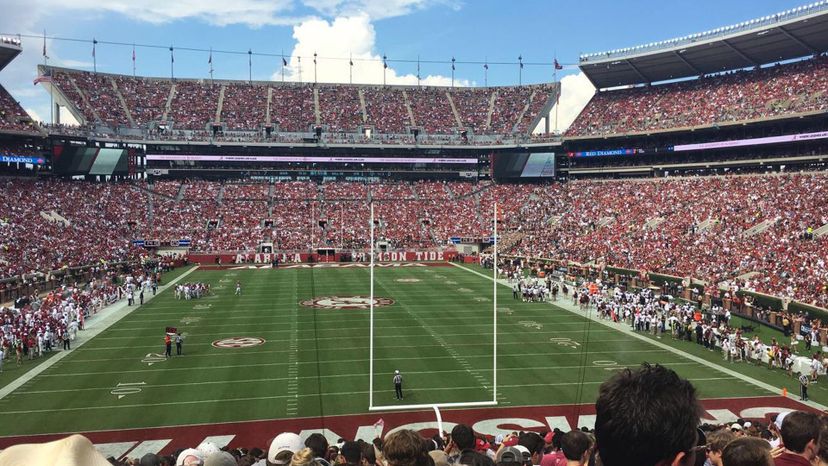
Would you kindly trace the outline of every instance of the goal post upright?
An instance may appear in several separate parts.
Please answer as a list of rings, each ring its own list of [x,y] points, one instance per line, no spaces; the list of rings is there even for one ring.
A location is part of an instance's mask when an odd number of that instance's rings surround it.
[[[370,210],[370,255],[369,278],[370,282],[369,289],[369,341],[369,410],[373,410],[374,406],[373,399],[374,391],[373,387],[374,383],[374,268],[375,256],[374,233],[374,207],[373,200],[369,200]]]
[[[493,402],[497,404],[497,283],[497,248],[498,244],[497,227],[497,203],[495,200],[494,205],[493,232],[493,316]]]

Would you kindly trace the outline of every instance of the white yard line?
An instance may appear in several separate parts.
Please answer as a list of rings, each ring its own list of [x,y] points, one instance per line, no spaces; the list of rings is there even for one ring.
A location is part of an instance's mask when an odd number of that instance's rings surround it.
[[[61,351],[19,377],[12,382],[0,389],[0,401],[4,398],[62,360],[67,356],[141,306],[127,306],[127,300],[122,300],[99,311],[92,320],[86,323],[84,330],[80,331],[70,350]],[[159,295],[183,278],[198,269],[198,265],[165,285],[158,288]],[[156,295],[150,295],[144,298],[145,303],[154,299]]]
[[[289,362],[285,362],[229,365],[225,366],[180,367],[134,370],[59,373],[53,374],[42,374],[41,377],[70,377],[87,375],[142,373],[172,371],[185,372],[189,370],[195,370],[202,371],[216,369],[247,367],[285,366]],[[635,350],[591,351],[583,352],[578,351],[562,353],[559,354],[583,355],[602,354],[617,355],[622,354],[653,353],[661,350],[655,349]],[[347,359],[318,361],[298,361],[298,365],[337,364],[354,363],[365,364],[365,358]],[[375,361],[386,361],[429,360],[452,359],[451,355],[439,356],[399,357],[375,358]],[[535,356],[549,356],[550,352],[542,352],[538,353],[524,353],[512,355],[499,355],[503,358],[518,358],[522,359]],[[480,358],[491,359],[491,355],[470,355],[466,358],[473,359]]]
[[[575,308],[562,300],[554,304],[557,306],[581,317],[586,318],[605,326],[616,330],[629,336],[648,343],[659,348],[703,365],[707,367],[728,375],[736,379],[745,381],[755,386],[766,390],[774,394],[782,394],[782,388],[755,379],[746,375],[711,362],[699,357],[682,351],[669,345],[651,339],[639,334],[626,325],[618,325],[599,318],[592,315],[586,316]],[[493,280],[493,278],[479,272],[458,264],[450,262],[451,265],[460,268],[489,280]],[[799,402],[822,411],[828,410],[828,406],[823,405],[812,401],[799,401]],[[511,285],[504,280],[498,280],[499,284],[511,289]],[[797,381],[792,382],[798,385]]]
[[[154,403],[148,403],[124,405],[102,405],[66,408],[56,408],[36,410],[4,411],[0,415],[10,415],[40,413],[67,412],[91,410],[102,410],[132,408],[139,408],[196,404],[208,404],[249,401],[285,399],[290,395],[274,395],[274,396],[231,398]],[[605,381],[588,381],[583,382],[536,383],[532,384],[501,385],[502,388],[514,388],[518,389],[530,387],[568,386],[585,384],[590,385],[601,384]],[[425,388],[417,388],[418,392],[430,391],[479,390],[479,385],[472,386],[433,387]],[[322,395],[327,397],[336,396],[349,396],[367,394],[368,390],[363,391],[331,392]],[[732,377],[709,377],[705,378],[691,378],[690,381],[703,381],[730,380]],[[301,398],[308,397],[319,397],[319,393],[306,393],[297,395]],[[379,392],[389,392],[392,390],[382,390]]]

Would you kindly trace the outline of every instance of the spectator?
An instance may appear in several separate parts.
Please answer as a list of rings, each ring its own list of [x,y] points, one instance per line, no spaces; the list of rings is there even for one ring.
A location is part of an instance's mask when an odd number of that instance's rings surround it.
[[[771,449],[769,443],[763,440],[755,437],[741,437],[732,441],[724,448],[720,457],[722,466],[774,466],[774,461],[771,455]],[[796,464],[811,464],[807,462],[803,463],[793,463]]]
[[[492,466],[493,462],[489,457],[477,451],[476,446],[477,441],[474,432],[470,426],[463,424],[458,424],[452,429],[450,442],[446,449],[450,456],[450,462],[455,463],[482,465]]]
[[[707,434],[707,445],[706,452],[709,463],[713,466],[722,466],[722,454],[725,447],[738,437],[731,430],[725,429],[719,429]]]
[[[297,452],[303,448],[303,444],[299,435],[290,432],[286,432],[280,434],[274,438],[270,445],[267,456],[267,466],[282,466],[290,463],[293,454]]]
[[[595,432],[597,446],[602,464],[606,466],[620,466],[693,465],[695,461],[695,447],[700,437],[697,428],[700,418],[701,408],[697,399],[695,389],[690,382],[679,377],[674,371],[659,365],[653,366],[645,363],[637,370],[624,369],[601,385],[596,403],[596,415]]]
[[[526,448],[530,455],[531,464],[536,465],[540,465],[543,456],[545,444],[544,439],[538,434],[534,432],[524,432],[519,435],[518,440],[518,445]]]
[[[566,459],[566,466],[583,466],[588,464],[592,451],[592,440],[589,435],[580,430],[573,430],[563,435],[561,442],[561,446]]]
[[[383,446],[383,452],[388,466],[429,466],[432,462],[425,445],[424,439],[416,432],[409,430],[399,430],[387,436]]]
[[[290,466],[320,466],[321,464],[315,454],[313,449],[309,448],[304,448],[294,453],[291,459]]]
[[[800,411],[795,411],[786,415],[781,427],[781,436],[785,451],[774,459],[776,466],[789,466],[809,464],[817,457],[820,443],[821,423],[817,414]]]

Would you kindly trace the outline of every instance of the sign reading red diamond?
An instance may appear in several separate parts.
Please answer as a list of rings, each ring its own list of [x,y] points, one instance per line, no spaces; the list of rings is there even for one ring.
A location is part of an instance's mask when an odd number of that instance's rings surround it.
[[[264,338],[254,337],[234,337],[213,341],[211,346],[218,348],[245,348],[252,347],[264,344],[265,342]]]
[[[330,296],[328,297],[319,297],[309,300],[302,301],[300,304],[307,307],[311,307],[319,309],[350,310],[365,310],[369,309],[372,300],[367,296]],[[395,301],[393,299],[381,297],[374,297],[373,300],[374,307],[379,307],[392,305]]]

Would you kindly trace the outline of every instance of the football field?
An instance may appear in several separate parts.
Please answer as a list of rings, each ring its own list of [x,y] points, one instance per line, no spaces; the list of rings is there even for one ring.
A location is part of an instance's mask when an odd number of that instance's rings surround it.
[[[177,300],[170,288],[0,401],[0,436],[10,436],[222,423],[257,420],[317,417],[367,413],[369,405],[369,269],[362,267],[300,267],[295,268],[196,270],[182,281],[210,283],[213,294],[199,299]],[[401,264],[375,268],[374,406],[489,401],[493,399],[493,281],[479,274],[483,269],[442,264]],[[721,355],[686,342],[673,342],[668,335],[655,346],[648,336],[641,339],[547,303],[524,303],[513,299],[508,287],[498,286],[497,399],[499,407],[593,404],[600,384],[621,367],[633,367],[645,362],[665,364],[693,382],[702,398],[737,398],[778,395],[739,376],[713,369],[704,363],[722,364]],[[796,384],[779,371],[732,363],[726,366],[769,384],[795,391]],[[184,334],[183,355],[165,359],[163,340],[165,327],[175,327]],[[404,401],[395,400],[392,380],[394,369],[404,375]],[[812,397],[822,403],[827,397],[823,388],[813,390]],[[235,281],[242,283],[242,296],[234,296]]]

